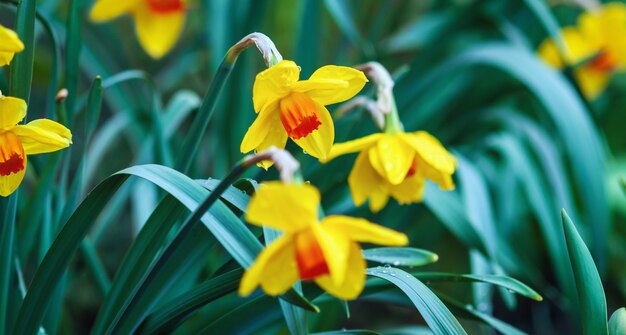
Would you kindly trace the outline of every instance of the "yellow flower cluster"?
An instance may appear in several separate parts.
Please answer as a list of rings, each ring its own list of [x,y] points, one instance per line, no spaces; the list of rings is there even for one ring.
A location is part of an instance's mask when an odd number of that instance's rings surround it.
[[[360,152],[348,180],[355,205],[361,205],[368,199],[372,211],[382,210],[391,195],[401,203],[413,203],[421,200],[426,178],[430,179],[446,190],[454,189],[452,177],[457,163],[436,138],[423,131],[406,133],[397,127],[385,127],[385,131],[348,142],[334,145],[334,127],[332,118],[325,106],[353,98],[368,82],[363,72],[352,68],[340,66],[325,66],[319,69],[307,80],[299,80],[299,67],[292,61],[282,61],[257,75],[253,89],[253,105],[258,117],[248,130],[241,144],[241,152],[262,151],[272,146],[284,148],[289,137],[307,153],[325,162],[346,153]],[[245,219],[253,225],[265,226],[282,231],[283,235],[262,251],[253,265],[248,268],[242,280],[239,291],[241,295],[248,295],[259,285],[269,295],[283,294],[299,280],[312,280],[329,293],[341,299],[355,299],[364,288],[366,263],[359,242],[391,246],[402,246],[409,243],[406,235],[372,223],[367,220],[335,215],[319,219],[320,193],[315,187],[302,183],[286,184],[278,182],[263,183],[251,199]],[[264,162],[261,166],[267,169],[272,163]],[[397,120],[397,111],[392,109],[392,117]]]
[[[548,39],[539,46],[538,54],[548,64],[556,68],[562,69],[566,66],[574,67],[574,75],[585,97],[592,100],[599,96],[605,89],[613,73],[622,70],[626,64],[626,5],[619,2],[612,2],[604,5],[595,11],[587,12],[580,15],[576,26],[563,28],[561,32],[565,45],[565,54],[560,54],[555,42]]]
[[[0,196],[6,197],[13,193],[20,185],[24,177],[27,164],[27,155],[47,153],[59,150],[70,145],[72,136],[70,130],[58,123],[47,119],[34,120],[24,125],[19,124],[26,116],[27,106],[26,102],[19,98],[4,96],[0,93]],[[15,32],[4,27],[0,26],[0,66],[8,65],[13,58],[14,54],[23,50],[24,46]]]

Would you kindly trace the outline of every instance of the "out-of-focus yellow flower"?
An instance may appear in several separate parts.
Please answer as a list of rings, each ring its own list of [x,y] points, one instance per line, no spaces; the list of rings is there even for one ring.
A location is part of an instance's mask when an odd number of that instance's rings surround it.
[[[362,205],[369,197],[369,207],[375,213],[386,206],[390,195],[402,204],[418,202],[422,200],[425,180],[427,178],[437,183],[442,189],[449,190],[454,189],[455,185],[451,177],[455,170],[456,160],[442,145],[436,138],[424,131],[409,133],[397,130],[390,132],[373,134],[359,139],[337,144],[333,146],[327,160],[352,152],[360,152],[349,176],[348,181],[353,201],[358,206]]]
[[[251,199],[245,219],[253,224],[283,231],[283,235],[277,239],[261,252],[254,263],[247,269],[240,284],[239,293],[244,296],[249,295],[259,284],[268,295],[279,295],[285,292],[299,280],[313,280],[326,291],[339,298],[348,300],[357,298],[364,286],[366,262],[363,257],[361,248],[358,242],[363,242],[393,246],[401,246],[409,243],[406,235],[372,223],[366,220],[342,216],[330,216],[318,221],[318,208],[320,201],[319,191],[313,186],[305,184],[286,184],[279,182],[269,182],[262,185]]]
[[[284,148],[288,136],[307,153],[317,158],[325,158],[330,150],[334,141],[334,124],[326,105],[342,102],[351,98],[361,90],[367,81],[366,77],[361,71],[348,67],[330,65],[322,67],[315,71],[308,80],[299,80],[300,68],[292,61],[285,60],[258,74],[253,87],[253,103],[257,118],[248,130],[241,144],[241,152],[246,153],[252,150],[256,152],[262,151],[272,146],[279,148]],[[262,164],[264,168],[268,168],[271,163],[267,162]]]
[[[13,58],[15,53],[20,52],[24,49],[24,46],[15,32],[0,25],[0,66],[8,65]]]
[[[6,197],[14,192],[18,187],[23,179],[27,164],[27,155],[46,153],[56,151],[68,147],[71,143],[72,134],[67,128],[56,122],[46,119],[36,119],[24,125],[17,125],[26,115],[27,106],[25,101],[14,97],[5,97],[0,94],[0,196]]]
[[[558,68],[562,68],[566,65],[575,67],[574,75],[584,94],[588,99],[595,99],[606,87],[612,74],[616,71],[623,70],[626,64],[626,7],[623,3],[613,2],[602,6],[598,11],[581,13],[576,27],[567,27],[561,30],[566,49],[566,55],[560,55],[555,42],[548,39],[541,44],[538,50],[539,56],[552,66]]]
[[[186,12],[186,0],[98,0],[92,9],[90,15],[91,20],[97,22],[109,21],[123,14],[129,14],[133,16],[136,24],[136,32],[140,43],[144,50],[152,57],[156,59],[160,58],[166,54],[174,46],[184,27]]]

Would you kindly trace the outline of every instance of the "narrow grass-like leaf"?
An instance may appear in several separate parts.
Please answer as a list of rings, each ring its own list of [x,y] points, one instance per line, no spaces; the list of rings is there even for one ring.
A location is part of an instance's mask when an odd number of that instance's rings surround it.
[[[433,263],[438,260],[438,255],[427,250],[415,248],[403,247],[383,247],[381,248],[374,248],[363,250],[363,255],[365,259],[382,264],[389,264],[395,266],[408,266],[408,267],[425,265]]]
[[[73,122],[73,117],[76,113],[75,107],[78,91],[80,66],[79,65],[80,55],[82,47],[82,39],[81,35],[82,29],[82,8],[84,1],[80,0],[70,0],[69,4],[66,35],[65,62],[65,86],[68,91],[66,106],[68,114],[68,125],[71,126]]]
[[[582,324],[582,330],[583,334],[594,335],[604,335],[608,334],[607,316],[607,308],[606,299],[600,276],[594,262],[588,249],[565,210],[562,210],[562,217],[563,229],[569,254],[569,261],[572,267],[573,272],[579,299],[580,316]]]
[[[326,7],[343,34],[346,36],[355,47],[359,48],[366,58],[373,58],[375,53],[373,45],[362,37],[350,15],[350,11],[346,7],[346,2],[341,0],[324,0]]]
[[[172,332],[176,327],[190,316],[196,310],[206,305],[212,301],[237,290],[243,271],[241,270],[232,270],[232,271],[210,279],[193,289],[177,297],[170,303],[165,304],[161,307],[157,309],[147,317],[144,325],[140,328],[139,332],[149,334],[163,334]]]
[[[11,64],[10,81],[10,95],[24,100],[28,103],[30,99],[31,88],[32,84],[34,56],[35,48],[35,29],[36,7],[36,0],[22,0],[19,4],[17,10],[16,26],[15,30],[24,45],[24,50],[16,54]]]
[[[415,305],[426,322],[436,335],[440,335],[467,334],[458,321],[454,316],[435,294],[425,285],[420,281],[405,271],[396,268],[388,267],[379,267],[377,268],[371,268],[366,271],[368,275],[377,277],[388,281],[395,285],[403,291]]]
[[[17,194],[14,194],[7,198],[4,197],[0,198],[0,286],[0,333],[6,333],[8,328],[7,319],[8,308],[10,296],[9,290],[11,277],[13,272],[13,258],[14,236]]]
[[[382,335],[382,333],[377,332],[369,330],[357,329],[345,330],[347,329],[341,329],[343,330],[331,331],[322,332],[316,333],[311,334],[314,335],[340,335],[345,334],[364,335]]]
[[[89,143],[96,128],[99,120],[102,107],[102,80],[100,76],[97,76],[94,80],[90,89],[87,105],[86,126],[86,138],[85,142]],[[85,143],[85,149],[87,146]]]

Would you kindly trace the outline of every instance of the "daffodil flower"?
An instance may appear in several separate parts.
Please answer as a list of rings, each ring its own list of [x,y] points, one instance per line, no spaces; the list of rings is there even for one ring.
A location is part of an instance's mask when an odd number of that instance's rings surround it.
[[[256,152],[262,151],[272,146],[284,149],[288,136],[307,153],[317,158],[326,158],[334,141],[334,124],[326,105],[342,102],[351,98],[361,90],[367,81],[363,73],[355,69],[348,67],[330,65],[322,67],[313,73],[308,80],[299,80],[300,68],[292,61],[285,60],[258,74],[253,87],[253,104],[257,117],[246,133],[240,147],[242,153],[246,153],[252,150]],[[263,167],[267,169],[271,163],[263,163]]]
[[[152,57],[156,59],[160,58],[170,51],[175,44],[183,29],[185,21],[186,11],[186,0],[98,0],[95,4],[91,11],[90,17],[92,21],[99,22],[108,21],[124,14],[129,14],[133,16],[136,24],[136,32],[140,43],[144,50]]]
[[[364,286],[366,265],[359,242],[363,242],[393,246],[401,246],[409,243],[406,235],[372,223],[367,220],[335,215],[318,220],[318,208],[320,201],[319,191],[313,186],[305,184],[286,184],[278,182],[269,182],[263,184],[251,199],[246,214],[246,220],[253,224],[280,230],[284,233],[261,252],[254,263],[247,269],[240,284],[239,293],[244,296],[249,295],[259,284],[267,294],[275,296],[285,292],[299,280],[313,280],[326,291],[339,298],[348,300],[357,298]]]
[[[604,5],[596,11],[581,13],[576,27],[567,27],[561,30],[566,49],[564,55],[560,54],[554,41],[548,39],[541,44],[538,50],[539,56],[547,63],[556,68],[562,69],[566,66],[574,66],[574,75],[584,95],[589,99],[594,99],[604,91],[613,73],[623,69],[626,64],[626,7],[623,3],[613,2]]]
[[[327,160],[352,152],[360,152],[348,178],[348,182],[354,204],[360,207],[368,198],[371,211],[376,212],[385,207],[390,196],[402,204],[418,202],[422,200],[425,183],[425,179],[429,179],[437,183],[444,190],[453,190],[455,186],[451,176],[455,172],[456,162],[454,158],[441,144],[436,138],[424,131],[409,133],[399,131],[390,133],[379,133],[343,143],[335,144],[331,150]]]
[[[24,48],[24,46],[15,32],[0,25],[0,66],[4,66],[9,64],[13,58],[15,53],[22,51]]]
[[[11,194],[17,189],[24,177],[27,164],[27,155],[46,153],[56,151],[68,147],[71,143],[71,132],[61,124],[47,119],[36,119],[24,125],[18,125],[26,115],[27,106],[25,101],[14,97],[5,97],[0,94],[0,196],[6,197]]]

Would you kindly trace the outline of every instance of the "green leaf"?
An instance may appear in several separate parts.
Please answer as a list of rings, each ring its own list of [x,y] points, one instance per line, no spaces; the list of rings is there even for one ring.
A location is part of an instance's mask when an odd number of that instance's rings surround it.
[[[609,335],[626,335],[626,308],[622,307],[614,312],[611,317],[609,321]]]
[[[66,103],[68,117],[67,121],[69,126],[73,124],[73,117],[76,113],[76,98],[78,94],[78,90],[80,69],[79,63],[82,46],[82,39],[81,35],[82,29],[82,7],[85,1],[77,0],[70,0],[69,5],[67,21],[65,57],[65,86],[68,91],[68,95]]]
[[[341,31],[350,41],[355,47],[359,48],[366,58],[373,58],[375,54],[375,50],[372,44],[361,36],[351,16],[350,11],[346,6],[347,6],[346,2],[342,0],[324,0],[324,4]]]
[[[388,267],[367,268],[367,274],[373,276],[387,280],[402,290],[414,304],[417,308],[426,322],[436,335],[466,334],[465,331],[454,316],[434,293],[429,288],[416,278],[404,271],[396,268]]]
[[[24,45],[24,50],[16,54],[11,64],[10,79],[10,95],[25,100],[27,104],[29,103],[32,83],[35,46],[35,29],[36,7],[36,0],[22,0],[19,4],[17,9],[16,26],[15,30]]]
[[[442,281],[465,282],[481,282],[496,285],[518,294],[537,301],[542,301],[543,299],[541,295],[531,288],[523,283],[511,277],[498,275],[485,275],[463,274],[442,273],[436,272],[414,272],[413,275],[417,278],[426,281]]]
[[[383,247],[381,248],[374,248],[363,250],[363,255],[365,259],[382,264],[390,264],[394,266],[407,266],[409,267],[427,265],[436,262],[438,259],[438,255],[427,250],[415,248],[403,247],[394,248],[392,247]]]
[[[234,270],[224,274],[210,279],[191,290],[177,297],[170,302],[157,309],[148,316],[139,331],[140,333],[153,334],[158,333],[160,334],[173,332],[178,325],[184,321],[196,310],[225,295],[236,291],[243,272],[242,270]]]
[[[315,333],[311,334],[314,335],[340,335],[345,334],[364,335],[382,335],[382,333],[377,332],[369,330],[359,329],[353,329],[349,330],[341,329],[343,330],[330,331]]]
[[[100,76],[97,76],[93,82],[89,93],[87,105],[86,126],[87,128],[86,133],[85,142],[89,142],[98,124],[101,112],[102,104],[102,80]],[[85,151],[87,147],[85,144]]]
[[[13,273],[13,259],[14,237],[15,221],[17,198],[17,194],[14,194],[8,197],[0,197],[0,333],[6,333],[8,328],[7,319],[7,312],[10,308],[9,307],[10,292],[9,292],[11,277]]]
[[[565,210],[562,210],[562,217],[563,229],[569,254],[569,260],[562,260],[565,262],[569,261],[571,264],[578,293],[580,313],[583,334],[596,335],[594,334],[603,335],[608,334],[607,315],[607,308],[605,295],[600,276],[594,262],[588,249]]]

